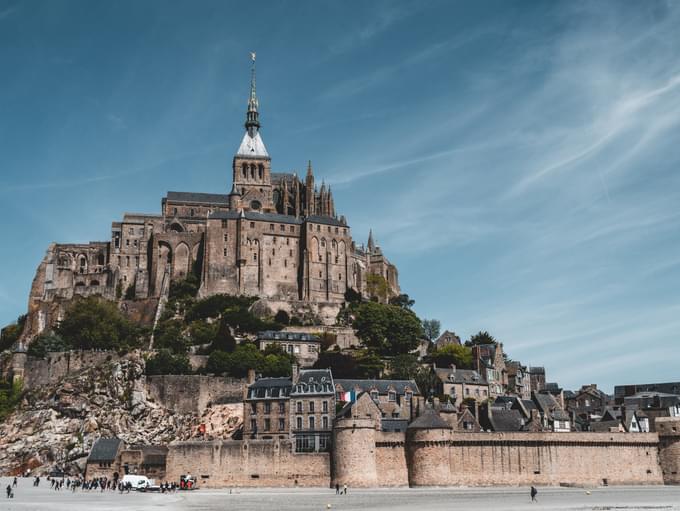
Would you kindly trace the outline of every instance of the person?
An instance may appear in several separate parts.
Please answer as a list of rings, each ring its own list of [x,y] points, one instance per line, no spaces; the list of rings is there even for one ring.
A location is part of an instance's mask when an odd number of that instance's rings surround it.
[[[533,502],[537,502],[536,495],[537,497],[537,489],[533,486],[531,486],[530,494],[531,496],[531,501]]]
[[[18,483],[17,477],[15,476],[13,480],[12,487],[15,488],[17,487]]]
[[[346,483],[343,487],[343,492],[346,496],[347,492],[347,487]]]
[[[10,498],[12,493],[12,488],[10,484],[8,484],[6,488],[7,498]]]
[[[340,492],[340,487],[338,483],[337,482],[335,486],[336,494],[337,496]]]

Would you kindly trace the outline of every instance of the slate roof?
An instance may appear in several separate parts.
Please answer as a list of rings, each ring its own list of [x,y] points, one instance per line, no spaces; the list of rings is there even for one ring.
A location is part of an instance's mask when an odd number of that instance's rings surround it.
[[[451,369],[437,368],[436,373],[442,382],[487,385],[487,380],[483,377],[475,370],[461,369],[456,368],[455,370]]]
[[[591,422],[590,425],[591,431],[596,432],[609,432],[611,428],[619,428],[621,423],[617,420],[612,420],[608,421]]]
[[[407,429],[452,429],[451,425],[440,417],[434,410],[427,410],[424,414],[419,417],[409,424]]]
[[[679,395],[656,392],[640,392],[624,398],[624,402],[627,406],[636,405],[640,408],[668,408],[680,403],[680,397]]]
[[[413,392],[413,395],[420,395],[420,392],[414,380],[371,380],[349,379],[334,379],[335,387],[339,386],[345,391],[350,391],[358,387],[361,391],[368,392],[374,388],[381,394],[387,394],[390,387],[394,388],[398,395],[404,395],[407,387]]]
[[[270,158],[259,132],[257,130],[252,138],[247,130],[236,153],[237,156],[256,157]]]
[[[87,463],[113,462],[118,454],[119,449],[122,444],[122,440],[118,438],[99,438],[93,446],[88,457]]]
[[[292,395],[326,394],[333,395],[334,391],[332,374],[330,369],[307,369],[300,371],[298,378],[291,391]]]
[[[494,431],[508,432],[521,431],[524,425],[522,415],[518,409],[509,409],[497,407],[491,407],[489,410],[489,418]]]
[[[195,192],[186,192],[168,191],[166,198],[167,200],[183,202],[189,202],[205,204],[211,204],[228,205],[228,195],[224,194],[201,193]]]
[[[347,227],[347,224],[338,219],[331,217],[316,215],[311,215],[304,218],[308,222],[323,224],[342,227]]]
[[[263,213],[251,211],[244,211],[243,216],[245,219],[253,221],[272,222],[300,225],[303,223],[301,219],[291,215],[284,215],[272,213]],[[214,219],[238,219],[241,215],[241,211],[217,211],[210,214],[209,218]]]
[[[292,382],[290,378],[284,377],[277,378],[260,378],[248,387],[248,399],[279,399],[289,396],[292,388]]]

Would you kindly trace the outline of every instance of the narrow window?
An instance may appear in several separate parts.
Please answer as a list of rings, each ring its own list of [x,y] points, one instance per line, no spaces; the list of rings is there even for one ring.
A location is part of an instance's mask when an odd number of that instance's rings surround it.
[[[310,416],[309,419],[309,428],[310,430],[314,430],[315,428],[315,418],[314,416]]]
[[[223,256],[226,257],[227,255],[227,249],[225,246],[223,249]]]

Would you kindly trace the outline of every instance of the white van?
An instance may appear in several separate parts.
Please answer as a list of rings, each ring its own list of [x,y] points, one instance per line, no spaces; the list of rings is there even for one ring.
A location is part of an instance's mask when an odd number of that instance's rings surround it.
[[[128,474],[123,477],[122,482],[125,486],[129,482],[133,489],[137,490],[144,489],[148,488],[154,485],[154,481],[142,475],[134,475]]]

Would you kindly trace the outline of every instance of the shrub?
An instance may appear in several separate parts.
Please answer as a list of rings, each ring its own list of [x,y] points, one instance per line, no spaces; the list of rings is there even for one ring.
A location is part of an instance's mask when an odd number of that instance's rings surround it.
[[[166,350],[161,350],[152,357],[147,360],[146,365],[146,375],[191,374],[192,372],[189,360],[185,355],[175,355]]]

